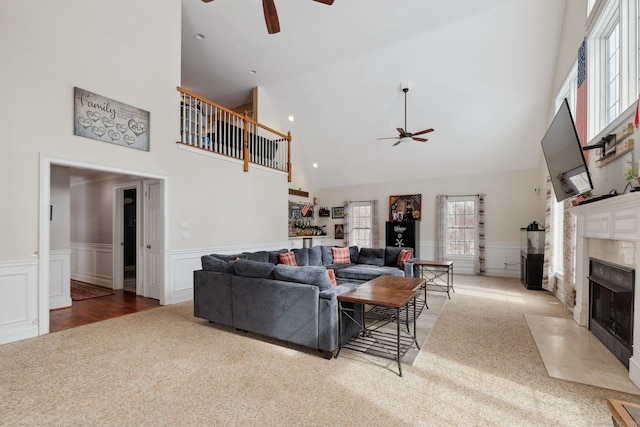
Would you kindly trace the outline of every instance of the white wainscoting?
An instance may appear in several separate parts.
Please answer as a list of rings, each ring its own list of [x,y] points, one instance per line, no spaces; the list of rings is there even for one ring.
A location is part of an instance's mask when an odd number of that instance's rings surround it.
[[[221,254],[237,254],[243,252],[268,251],[289,248],[291,242],[285,241],[278,244],[225,247],[221,247],[203,248],[191,250],[178,250],[170,251],[169,256],[169,282],[166,287],[166,305],[175,304],[193,299],[193,271],[201,269],[201,256],[214,253]]]
[[[486,270],[485,275],[489,276],[508,277],[520,278],[520,248],[519,243],[501,242],[485,243],[485,248]],[[425,260],[436,260],[436,241],[420,241],[419,258]],[[454,274],[474,275],[472,260],[453,259],[454,265]],[[380,247],[384,246],[385,242],[381,241]]]
[[[98,285],[112,289],[113,287],[113,252],[111,244],[80,243],[74,242],[71,245],[71,266],[70,273],[71,279]]]
[[[70,294],[70,276],[71,250],[52,250],[50,253],[50,270],[49,293],[49,309],[55,309],[72,306]]]
[[[11,342],[34,337],[38,335],[38,261],[24,261],[22,262],[0,262],[0,344]]]

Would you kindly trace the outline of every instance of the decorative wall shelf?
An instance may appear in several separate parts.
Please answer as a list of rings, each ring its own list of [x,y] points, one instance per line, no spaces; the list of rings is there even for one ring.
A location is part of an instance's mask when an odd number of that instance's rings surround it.
[[[627,139],[634,131],[633,123],[628,123],[621,131],[617,133],[611,141],[606,142],[604,148],[595,149],[595,153],[597,157],[595,165],[598,169],[608,164],[634,149],[634,139]]]

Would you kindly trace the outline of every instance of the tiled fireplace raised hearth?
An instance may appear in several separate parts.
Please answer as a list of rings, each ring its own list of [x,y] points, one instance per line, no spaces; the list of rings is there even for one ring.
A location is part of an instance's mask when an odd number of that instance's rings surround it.
[[[590,317],[590,308],[598,310],[605,320],[600,322],[592,322],[591,330],[607,345],[607,339],[610,343],[617,342],[609,349],[629,367],[629,377],[636,386],[640,386],[640,308],[639,292],[632,292],[638,288],[638,275],[633,272],[640,268],[640,192],[627,194],[572,208],[571,212],[576,215],[577,223],[575,271],[576,303],[574,310],[574,320],[581,326],[589,327]],[[596,280],[608,282],[609,289],[614,288],[616,296],[599,287],[599,302],[590,300],[590,288],[593,281],[588,279],[590,275],[597,276],[606,275]],[[603,273],[601,268],[597,274],[593,274],[591,263],[594,259],[619,269],[618,273]],[[612,314],[605,305],[610,305],[611,299],[620,302],[626,299],[627,308],[622,308],[620,313]],[[631,282],[631,295],[619,284],[611,285],[611,277],[624,277]],[[623,332],[622,319],[625,315],[632,320],[628,332]],[[612,318],[620,320],[620,325],[613,326]],[[610,334],[602,339],[603,332]],[[619,338],[626,333],[627,338]],[[626,355],[622,347],[626,347]]]

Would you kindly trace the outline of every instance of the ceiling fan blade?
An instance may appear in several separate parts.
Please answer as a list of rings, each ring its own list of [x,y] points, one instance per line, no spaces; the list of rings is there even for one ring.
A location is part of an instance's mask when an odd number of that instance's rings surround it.
[[[377,138],[377,140],[383,140],[396,139],[400,139],[397,136],[395,137],[381,138]]]
[[[332,5],[334,1],[335,0],[314,0],[314,1],[324,4],[328,5]]]
[[[280,32],[279,22],[276,8],[273,0],[263,0],[263,8],[265,20],[269,35]]]
[[[397,128],[397,131],[402,135],[404,135],[406,133],[404,129],[402,128]]]
[[[205,3],[208,3],[214,0],[201,0]]]
[[[396,147],[395,146],[399,145],[402,141],[403,140],[398,140],[397,142],[392,145],[392,146]]]
[[[431,132],[432,132],[435,130],[432,128],[424,130],[411,134],[414,136],[424,134]]]
[[[421,142],[425,142],[429,140],[428,139],[413,137],[412,138],[413,140]]]

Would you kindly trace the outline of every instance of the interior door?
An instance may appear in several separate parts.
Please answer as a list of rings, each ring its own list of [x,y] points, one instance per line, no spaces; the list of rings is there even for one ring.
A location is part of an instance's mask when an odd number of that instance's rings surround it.
[[[163,249],[164,245],[163,236],[163,195],[161,183],[157,180],[144,180],[145,205],[144,226],[145,233],[144,240],[145,263],[144,276],[144,288],[143,292],[144,296],[160,300],[162,287],[163,273]]]

